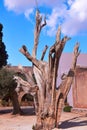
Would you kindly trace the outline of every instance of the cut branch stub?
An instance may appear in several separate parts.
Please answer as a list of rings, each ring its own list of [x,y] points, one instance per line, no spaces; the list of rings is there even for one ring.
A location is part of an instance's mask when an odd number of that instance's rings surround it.
[[[43,60],[46,52],[48,48],[48,46],[46,45],[42,53],[41,60]]]
[[[75,69],[78,56],[79,56],[81,51],[79,49],[79,43],[77,42],[74,48],[73,61],[72,65],[72,69]]]
[[[56,38],[57,44],[61,39],[61,26],[59,26],[58,29],[56,36]]]
[[[80,53],[79,48],[79,43],[77,42],[74,48],[74,54],[77,58],[78,57]]]
[[[39,61],[32,57],[28,51],[27,52],[27,47],[23,45],[21,49],[20,50],[21,53],[30,61],[39,69],[41,69]]]

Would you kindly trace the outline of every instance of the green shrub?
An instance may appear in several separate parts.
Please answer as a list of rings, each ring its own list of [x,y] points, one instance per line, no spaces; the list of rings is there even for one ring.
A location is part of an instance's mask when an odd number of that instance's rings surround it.
[[[33,125],[32,128],[32,130],[35,130],[35,125]]]
[[[10,91],[14,91],[14,89],[15,89],[17,84],[16,83],[13,79],[14,72],[12,71],[7,70],[6,68],[2,68],[1,70],[0,68],[0,98],[2,98],[8,94],[9,94]]]
[[[64,112],[71,112],[72,106],[65,106],[63,109]]]

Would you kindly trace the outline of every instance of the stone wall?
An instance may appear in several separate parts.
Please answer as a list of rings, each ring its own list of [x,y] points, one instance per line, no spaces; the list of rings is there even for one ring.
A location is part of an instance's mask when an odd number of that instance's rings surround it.
[[[73,90],[72,88],[73,92],[73,107],[76,108],[87,108],[87,68],[85,67],[86,68],[78,67],[76,71],[75,80],[74,78]]]

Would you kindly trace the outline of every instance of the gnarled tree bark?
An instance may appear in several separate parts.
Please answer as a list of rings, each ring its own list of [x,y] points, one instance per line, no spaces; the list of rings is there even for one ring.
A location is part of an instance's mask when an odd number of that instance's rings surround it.
[[[37,10],[36,13],[36,23],[34,37],[34,46],[33,51],[31,56],[29,52],[28,52],[27,48],[24,44],[22,47],[20,50],[20,51],[28,60],[32,62],[33,66],[33,71],[36,82],[35,85],[38,88],[36,92],[35,91],[36,107],[37,108],[36,111],[37,119],[36,124],[34,129],[37,130],[52,130],[52,128],[58,127],[58,124],[60,119],[61,113],[63,106],[65,100],[72,84],[75,72],[77,58],[79,55],[79,44],[77,43],[74,49],[74,52],[72,65],[68,73],[61,83],[58,88],[56,88],[57,74],[58,71],[60,58],[66,43],[70,38],[66,36],[63,38],[62,39],[60,38],[61,34],[61,28],[59,27],[57,32],[56,39],[56,40],[52,47],[50,47],[49,53],[48,62],[43,61],[44,56],[46,52],[47,46],[43,52],[41,60],[38,60],[36,59],[37,49],[38,46],[40,33],[42,29],[46,24],[46,18],[44,18],[44,22],[42,25],[42,17],[40,14],[39,10]],[[32,86],[34,85],[29,83],[30,81],[28,80],[28,84],[27,84],[24,82],[20,82],[25,84],[22,85],[26,86],[29,84],[30,85],[29,88],[35,88]],[[30,90],[29,92],[31,93]]]
[[[13,108],[13,112],[11,113],[15,115],[16,114],[23,114],[23,112],[20,107],[19,101],[18,100],[18,96],[16,91],[11,91],[10,94],[10,98],[12,102]]]

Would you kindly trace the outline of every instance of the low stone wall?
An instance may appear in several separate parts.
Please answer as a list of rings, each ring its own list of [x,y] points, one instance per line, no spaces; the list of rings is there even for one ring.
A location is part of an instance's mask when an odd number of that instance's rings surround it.
[[[85,114],[87,115],[87,109],[81,108],[72,108],[71,111],[72,113]]]

